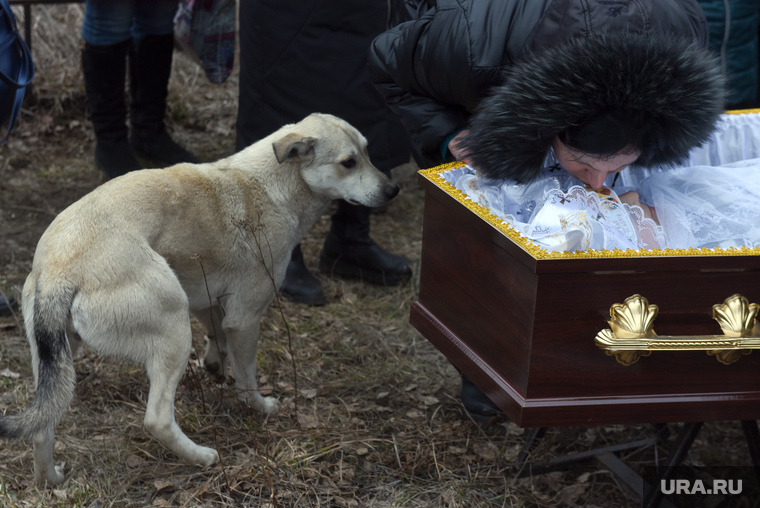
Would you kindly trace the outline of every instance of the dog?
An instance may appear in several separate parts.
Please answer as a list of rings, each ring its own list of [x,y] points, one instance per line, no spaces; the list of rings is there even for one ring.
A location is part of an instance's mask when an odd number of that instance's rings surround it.
[[[275,414],[280,408],[276,397],[263,397],[257,389],[256,364],[260,321],[282,283],[293,248],[335,198],[368,206],[381,206],[397,195],[400,188],[369,162],[366,139],[348,123],[331,115],[313,114],[298,123],[288,125],[238,153],[214,163],[176,165],[168,168],[136,171],[107,182],[61,212],[42,235],[21,297],[37,390],[31,406],[21,413],[0,418],[0,438],[33,440],[35,478],[39,484],[59,484],[64,478],[61,468],[53,465],[54,429],[71,404],[75,385],[73,357],[82,341],[104,355],[123,358],[145,367],[150,386],[143,425],[160,443],[188,463],[207,466],[219,460],[216,450],[195,444],[181,431],[174,418],[174,392],[187,366],[192,347],[190,312],[209,329],[210,342],[204,362],[209,368],[224,371],[224,359],[229,359],[239,399],[265,414]]]

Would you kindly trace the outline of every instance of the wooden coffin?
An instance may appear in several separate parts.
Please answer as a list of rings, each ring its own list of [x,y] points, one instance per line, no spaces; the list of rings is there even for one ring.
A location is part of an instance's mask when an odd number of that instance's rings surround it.
[[[598,332],[610,328],[610,307],[638,293],[660,308],[653,326],[657,336],[700,336],[724,334],[713,316],[713,306],[736,294],[760,304],[760,249],[625,252],[547,253],[525,240],[479,205],[472,203],[439,176],[446,166],[420,172],[419,180],[425,191],[423,235],[419,298],[412,306],[411,323],[500,407],[518,426],[527,427],[760,419],[760,352],[739,351],[737,360],[725,365],[704,350],[655,351],[626,366],[595,344]]]

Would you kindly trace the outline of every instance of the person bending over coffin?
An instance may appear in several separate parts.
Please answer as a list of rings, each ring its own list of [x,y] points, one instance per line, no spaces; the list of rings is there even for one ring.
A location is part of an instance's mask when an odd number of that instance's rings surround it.
[[[612,2],[592,0],[396,0],[395,5],[401,8],[392,19],[406,20],[377,37],[370,48],[368,60],[372,81],[405,126],[417,163],[424,168],[455,160],[465,160],[485,178],[527,183],[539,176],[551,151],[558,164],[546,170],[567,173],[594,189],[613,186],[614,175],[630,164],[646,167],[674,165],[687,157],[691,149],[707,140],[722,112],[725,98],[724,80],[716,60],[707,52],[708,32],[704,14],[695,0],[642,0],[635,2]],[[476,418],[497,414],[500,410],[463,376],[462,399],[466,409]]]

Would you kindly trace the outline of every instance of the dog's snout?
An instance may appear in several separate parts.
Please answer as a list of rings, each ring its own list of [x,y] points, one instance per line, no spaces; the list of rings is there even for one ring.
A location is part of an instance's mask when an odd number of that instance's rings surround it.
[[[387,200],[391,200],[392,199],[398,194],[400,189],[398,185],[394,184],[389,184],[385,189],[385,196]]]

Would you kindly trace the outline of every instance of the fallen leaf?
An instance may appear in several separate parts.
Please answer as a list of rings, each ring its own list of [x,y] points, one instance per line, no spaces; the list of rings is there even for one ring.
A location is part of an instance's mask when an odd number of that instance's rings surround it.
[[[578,499],[584,494],[589,484],[574,484],[563,488],[560,492],[560,498],[563,500],[564,504],[575,504]]]
[[[416,409],[412,409],[405,414],[409,418],[423,418],[425,415],[425,413],[421,411]]]
[[[498,458],[499,454],[498,449],[494,443],[490,442],[475,442],[473,445],[473,451],[480,457],[485,460],[489,462],[495,462]]]
[[[523,445],[515,444],[505,450],[504,455],[505,460],[509,462],[516,462]]]
[[[317,394],[317,390],[315,389],[301,389],[303,390],[299,390],[302,396],[308,399],[313,399],[315,398]]]
[[[127,458],[126,462],[127,466],[134,469],[142,467],[145,461],[139,457],[135,455],[131,455]]]
[[[205,485],[199,488],[195,491],[193,492],[192,496],[196,498],[201,499],[210,488],[212,484],[205,484]]]
[[[277,386],[280,390],[288,392],[289,391],[294,391],[294,387],[291,383],[284,381],[277,381]]]
[[[439,399],[435,397],[431,396],[425,396],[421,398],[421,401],[427,406],[431,406],[439,403]]]
[[[8,368],[1,370],[0,372],[0,376],[15,379],[20,377],[20,374],[9,370]]]
[[[156,490],[157,491],[161,491],[167,489],[173,490],[177,487],[176,486],[172,481],[166,480],[156,480],[153,484]]]
[[[519,436],[524,434],[526,429],[518,427],[515,423],[511,421],[507,421],[504,425],[506,429],[508,435],[513,436]]]
[[[316,415],[309,415],[299,414],[298,417],[299,426],[303,429],[315,428],[319,427],[319,421]]]

